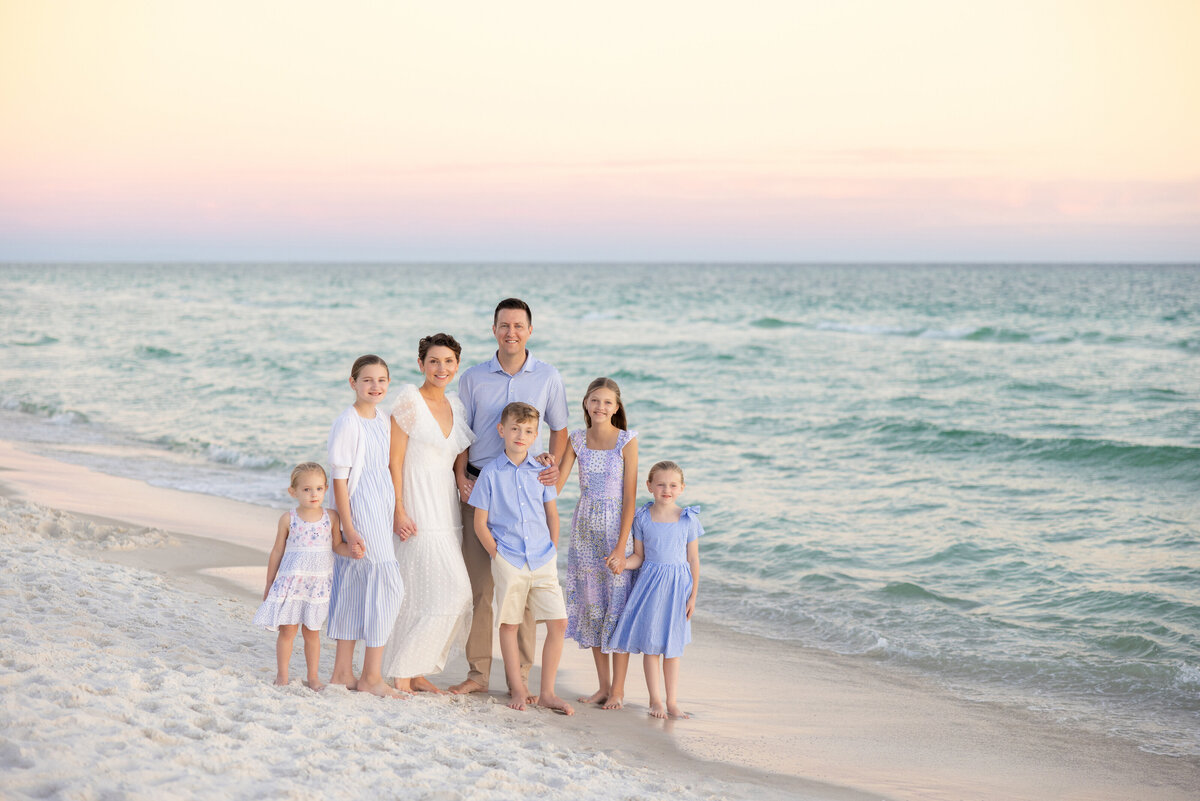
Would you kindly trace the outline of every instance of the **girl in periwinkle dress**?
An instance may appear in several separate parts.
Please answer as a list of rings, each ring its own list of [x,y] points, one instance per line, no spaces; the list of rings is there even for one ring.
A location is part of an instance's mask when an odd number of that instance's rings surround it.
[[[698,507],[681,508],[676,503],[684,488],[683,470],[673,462],[658,462],[651,468],[646,485],[655,499],[637,510],[633,523],[634,552],[625,566],[642,568],[611,638],[612,650],[644,654],[644,669],[650,701],[650,714],[659,718],[686,718],[677,701],[679,663],[685,645],[691,641],[690,619],[694,610],[699,578],[698,537],[704,533],[698,518]],[[665,704],[659,686],[660,661],[666,689]]]
[[[329,453],[335,500],[346,542],[352,549],[363,548],[366,556],[358,561],[336,556],[329,611],[328,637],[338,641],[331,683],[382,696],[398,697],[396,690],[385,682],[381,671],[383,652],[403,600],[404,588],[392,545],[395,500],[389,466],[390,418],[376,409],[385,396],[391,378],[385,361],[376,355],[364,355],[354,362],[349,383],[357,398],[336,420],[330,433]],[[354,650],[358,639],[366,642],[361,676],[356,678],[353,671]]]
[[[561,493],[576,458],[579,463],[580,497],[573,514],[566,580],[568,619],[567,637],[575,640],[581,648],[592,648],[600,688],[595,694],[578,698],[583,703],[601,703],[605,709],[622,709],[629,654],[612,652],[609,642],[628,595],[633,573],[625,569],[631,546],[629,538],[634,512],[638,469],[636,432],[627,430],[626,415],[617,383],[609,378],[601,377],[591,381],[583,400],[586,428],[571,432],[556,488]]]

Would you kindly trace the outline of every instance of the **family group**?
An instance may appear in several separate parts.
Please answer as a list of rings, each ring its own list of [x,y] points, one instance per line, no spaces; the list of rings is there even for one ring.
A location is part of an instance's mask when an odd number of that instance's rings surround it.
[[[566,636],[592,651],[600,686],[595,694],[578,700],[620,710],[630,653],[642,653],[652,716],[686,718],[677,701],[680,656],[688,641],[698,587],[698,537],[703,533],[696,508],[677,505],[684,488],[683,470],[672,461],[656,462],[645,481],[653,500],[634,510],[639,473],[637,433],[629,429],[617,382],[605,377],[592,380],[582,398],[585,428],[569,432],[566,394],[559,371],[528,352],[533,313],[525,302],[511,297],[498,303],[493,315],[494,357],[462,372],[456,393],[446,391],[458,372],[461,346],[442,332],[420,339],[417,353],[423,384],[401,386],[390,416],[378,411],[389,389],[390,371],[382,358],[371,354],[356,359],[348,379],[356,400],[334,422],[328,442],[329,477],[316,461],[295,467],[288,492],[299,504],[280,518],[256,623],[278,632],[276,684],[286,684],[296,633],[302,632],[309,687],[319,691],[320,628],[337,642],[331,683],[386,697],[441,691],[425,677],[442,671],[455,644],[464,641],[469,674],[451,693],[487,692],[491,673],[495,600],[501,653],[513,709],[535,704],[573,715],[573,707],[555,693],[555,679]],[[577,462],[581,492],[572,517],[565,597],[557,575],[559,521],[556,499]],[[546,624],[539,692],[528,691],[537,621]],[[354,674],[354,651],[359,640],[366,644],[360,675]],[[543,449],[539,430],[549,429],[549,448]],[[323,506],[331,477],[333,508]]]

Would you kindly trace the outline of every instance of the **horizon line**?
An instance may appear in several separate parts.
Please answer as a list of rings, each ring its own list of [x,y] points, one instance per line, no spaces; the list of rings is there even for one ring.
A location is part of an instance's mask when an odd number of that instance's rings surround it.
[[[170,265],[281,266],[309,265],[314,266],[500,266],[523,265],[531,266],[656,265],[701,267],[708,266],[1130,266],[1165,266],[1200,267],[1200,258],[1189,260],[1006,259],[1002,260],[972,259],[885,260],[811,259],[669,259],[657,258],[635,259],[452,259],[352,259],[343,261],[326,259],[291,259],[277,258],[255,259],[238,258],[226,259],[179,258],[161,259],[137,258],[133,259],[0,259],[0,267],[33,266],[166,266]]]

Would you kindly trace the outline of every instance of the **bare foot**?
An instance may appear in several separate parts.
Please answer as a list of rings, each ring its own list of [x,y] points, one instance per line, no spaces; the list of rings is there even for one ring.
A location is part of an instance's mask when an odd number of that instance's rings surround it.
[[[325,685],[317,678],[312,678],[303,682],[307,687],[315,692],[319,692],[325,689]]]
[[[352,673],[344,674],[334,673],[327,684],[345,686],[347,689],[352,691],[357,689],[358,679]]]
[[[462,682],[448,688],[450,693],[455,694],[467,694],[487,691],[487,687],[472,679],[468,678]]]
[[[372,694],[380,697],[405,699],[412,697],[408,694],[399,692],[382,680],[375,684],[367,685],[359,681],[359,685],[356,689],[361,692]]]
[[[523,690],[519,693],[514,694],[514,693],[510,687],[507,694],[511,698],[521,696],[524,698],[524,703],[534,705],[538,703],[538,695],[530,693],[527,691]]]
[[[412,680],[407,678],[395,678],[393,681],[394,688],[399,692],[411,694],[413,691]]]
[[[661,702],[655,702],[650,704],[649,713],[652,716],[656,718],[665,719],[668,717],[665,705]]]
[[[673,703],[667,705],[666,709],[668,717],[672,719],[686,719],[691,718],[689,714],[682,711],[678,705]]]
[[[524,711],[528,705],[537,703],[537,697],[530,695],[525,687],[519,686],[515,688],[510,688],[509,694],[510,698],[509,708],[520,711]]]
[[[606,710],[616,710],[623,709],[623,697],[618,695],[613,695],[604,702],[602,708]]]
[[[443,691],[434,685],[427,679],[422,676],[411,678],[410,687],[412,692],[427,692],[435,694],[443,694]]]
[[[286,675],[278,674],[277,675],[273,683],[277,686],[285,686],[289,683],[289,679]]]
[[[538,706],[556,711],[569,716],[574,715],[574,709],[566,702],[562,699],[554,695],[543,693],[540,700],[536,702]]]
[[[590,696],[581,696],[577,698],[577,701],[581,703],[592,704],[602,704],[606,702],[610,692],[602,689]]]

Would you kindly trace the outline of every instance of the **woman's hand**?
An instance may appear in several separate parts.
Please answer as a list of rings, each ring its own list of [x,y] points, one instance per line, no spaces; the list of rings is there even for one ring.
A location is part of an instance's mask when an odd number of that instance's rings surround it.
[[[461,503],[469,503],[469,499],[474,487],[474,480],[464,476],[456,482]]]
[[[694,596],[688,599],[686,607],[686,619],[690,620],[694,611],[695,605],[696,600]]]
[[[414,521],[409,517],[403,508],[398,505],[394,515],[394,532],[403,542],[417,534],[417,528]]]
[[[608,556],[605,561],[606,567],[611,570],[614,575],[618,575],[625,570],[627,559],[623,548],[618,549],[614,549]]]

